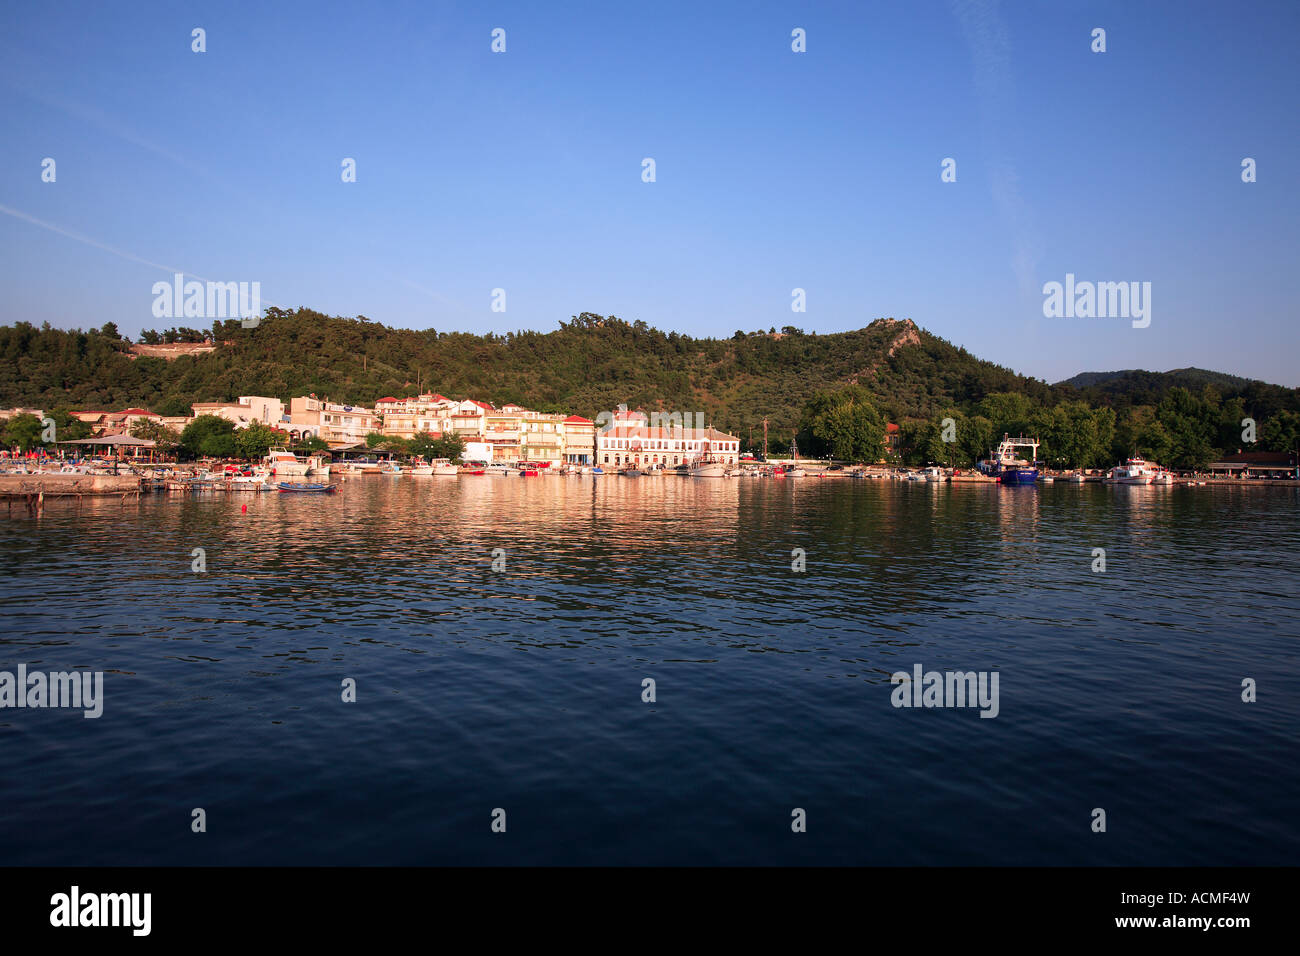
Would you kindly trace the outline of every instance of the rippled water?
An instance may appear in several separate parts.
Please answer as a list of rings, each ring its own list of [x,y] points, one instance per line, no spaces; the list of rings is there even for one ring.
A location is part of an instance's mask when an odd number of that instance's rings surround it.
[[[1300,846],[1294,811],[1300,780],[1298,494],[1288,489],[956,486],[889,482],[579,478],[394,479],[349,478],[335,496],[201,495],[53,502],[36,518],[17,508],[0,525],[0,670],[104,670],[104,716],[92,721],[70,710],[0,710],[0,858],[11,864],[642,863],[1293,864]],[[894,708],[889,675],[919,663],[927,670],[998,671],[1000,715],[982,720],[976,710]],[[208,833],[191,833],[192,808],[206,809]],[[1242,702],[1242,678],[1257,680],[1258,702]],[[493,808],[506,810],[507,833],[490,832]],[[191,572],[192,548],[206,550],[207,573]],[[794,807],[807,811],[807,833],[790,831]],[[357,702],[340,701],[342,679],[356,679]],[[1090,831],[1096,807],[1107,810],[1107,833]],[[657,702],[641,701],[644,677],[655,679]],[[794,548],[806,550],[806,572],[791,571]],[[1091,571],[1097,547],[1106,549],[1106,573]],[[505,571],[490,568],[495,548],[504,549]]]

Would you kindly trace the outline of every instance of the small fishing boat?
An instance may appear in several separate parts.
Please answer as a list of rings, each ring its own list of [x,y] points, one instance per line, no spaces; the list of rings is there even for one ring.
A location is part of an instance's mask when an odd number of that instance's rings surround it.
[[[280,492],[293,493],[329,493],[334,491],[335,487],[329,484],[313,483],[300,483],[278,482],[277,487]]]
[[[935,466],[925,468],[922,474],[927,482],[943,482],[945,477],[941,469]]]
[[[433,459],[431,463],[433,468],[433,475],[439,477],[457,477],[460,473],[460,468],[448,459],[443,458],[441,459]]]
[[[599,465],[591,467],[591,474],[594,476],[599,476],[604,474],[603,470]]]

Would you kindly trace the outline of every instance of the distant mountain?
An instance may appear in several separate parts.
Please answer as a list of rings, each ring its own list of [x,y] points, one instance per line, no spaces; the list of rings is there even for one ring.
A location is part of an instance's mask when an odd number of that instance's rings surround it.
[[[1097,387],[1108,391],[1121,392],[1136,388],[1173,387],[1180,386],[1196,391],[1209,384],[1221,390],[1236,391],[1244,389],[1252,383],[1258,381],[1220,372],[1191,367],[1163,372],[1154,372],[1143,370],[1127,370],[1104,372],[1083,372],[1056,384],[1081,389]]]
[[[1283,408],[1300,409],[1300,389],[1293,389],[1235,375],[1192,367],[1160,372],[1140,370],[1126,370],[1109,372],[1085,372],[1057,384],[1052,389],[1094,405],[1106,405],[1118,408],[1159,405],[1172,390],[1181,388],[1198,395],[1208,388],[1217,393],[1219,400],[1240,399],[1245,409],[1254,414],[1266,417]]]

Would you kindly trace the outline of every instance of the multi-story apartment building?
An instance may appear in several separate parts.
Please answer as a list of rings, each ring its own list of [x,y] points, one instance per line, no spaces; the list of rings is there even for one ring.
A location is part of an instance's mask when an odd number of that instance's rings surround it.
[[[516,405],[506,405],[501,408],[486,414],[484,418],[484,430],[482,438],[492,449],[492,459],[496,461],[517,461],[522,459],[521,446],[523,417],[526,410]]]
[[[448,417],[450,425],[448,431],[467,439],[480,439],[486,432],[486,423],[487,415],[496,410],[489,403],[473,400],[466,400],[456,404]]]
[[[595,422],[576,415],[570,415],[563,420],[564,449],[564,461],[573,464],[591,464],[595,462],[595,443],[596,427]]]
[[[291,399],[290,421],[291,425],[291,436],[295,431],[301,436],[316,435],[332,447],[346,447],[363,443],[368,433],[379,431],[380,421],[372,409],[321,400],[313,394]]]
[[[520,456],[521,460],[558,466],[564,459],[564,415],[526,411],[521,422]]]
[[[426,432],[436,437],[452,430],[451,413],[460,404],[435,393],[426,393],[415,397],[403,398],[384,397],[377,401],[374,414],[382,417],[381,434],[408,439]]]
[[[609,426],[595,433],[597,464],[618,466],[627,464],[672,466],[688,463],[707,456],[734,465],[739,458],[739,438],[710,427],[679,427],[674,424],[650,426],[644,411],[617,413]]]
[[[279,399],[259,396],[240,396],[235,403],[192,403],[191,408],[193,416],[214,415],[230,421],[238,428],[245,428],[254,421],[270,427],[281,427],[285,418],[284,404]]]

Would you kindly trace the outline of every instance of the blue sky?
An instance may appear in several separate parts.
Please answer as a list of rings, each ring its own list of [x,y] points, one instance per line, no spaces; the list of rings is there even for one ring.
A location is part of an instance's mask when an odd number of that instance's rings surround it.
[[[911,2],[893,3],[245,3],[13,3],[0,14],[0,320],[87,327],[115,321],[122,331],[210,322],[154,320],[152,285],[177,269],[208,280],[260,282],[264,302],[369,318],[399,327],[478,331],[546,330],[584,310],[705,336],[791,325],[821,333],[860,327],[881,316],[908,318],[980,356],[1053,382],[1083,370],[1197,365],[1299,386],[1296,268],[1300,3]],[[1042,286],[1069,273],[1081,280],[1151,282],[1152,324],[1140,330],[1123,318],[1044,318]],[[1241,182],[1242,158],[1257,160],[1258,182]],[[943,158],[957,160],[957,182],[940,182]],[[491,53],[491,30],[506,30],[506,53]],[[794,287],[806,289],[807,312],[790,311]],[[793,28],[806,29],[807,53],[791,51]],[[41,182],[43,158],[56,159],[57,182]],[[341,182],[343,158],[356,159],[357,182]],[[506,313],[491,312],[492,289],[506,289]],[[1091,52],[1093,28],[1106,29],[1106,53]],[[191,52],[193,28],[206,30],[206,53]],[[641,181],[644,157],[656,160],[656,182]]]

